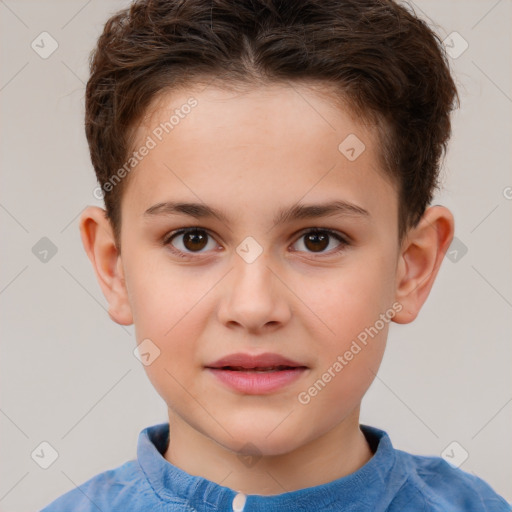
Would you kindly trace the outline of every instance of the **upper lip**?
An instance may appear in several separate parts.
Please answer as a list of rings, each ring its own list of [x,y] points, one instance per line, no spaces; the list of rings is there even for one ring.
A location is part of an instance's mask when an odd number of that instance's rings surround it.
[[[295,367],[301,367],[306,368],[306,366],[300,363],[275,353],[266,353],[255,355],[243,353],[234,353],[221,358],[212,363],[206,365],[207,368],[238,367],[249,369],[260,368],[271,368],[280,366]]]

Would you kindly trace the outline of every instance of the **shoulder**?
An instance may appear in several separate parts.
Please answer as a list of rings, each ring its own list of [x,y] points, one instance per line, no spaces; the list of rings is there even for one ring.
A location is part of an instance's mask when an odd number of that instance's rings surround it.
[[[392,502],[388,512],[394,512],[410,510],[413,504],[415,511],[436,512],[511,512],[511,506],[501,497],[482,479],[453,466],[440,457],[432,457],[415,455],[399,450],[395,450],[398,460],[406,469],[407,478]]]
[[[46,506],[39,512],[68,512],[72,510],[83,512],[96,512],[100,510],[104,512],[111,510],[139,510],[138,505],[148,505],[147,500],[154,499],[154,494],[137,461],[131,460],[116,468],[102,472],[62,495]]]

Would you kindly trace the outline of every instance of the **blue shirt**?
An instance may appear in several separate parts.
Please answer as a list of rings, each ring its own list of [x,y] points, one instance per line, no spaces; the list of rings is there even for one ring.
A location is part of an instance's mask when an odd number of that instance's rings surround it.
[[[131,460],[116,468],[99,474],[56,499],[40,512],[113,512],[210,512],[217,511],[257,512],[324,511],[369,512],[438,512],[510,512],[511,506],[481,479],[452,466],[439,457],[416,456],[394,448],[386,432],[370,426],[360,425],[374,455],[366,464],[353,473],[325,484],[271,496],[245,495],[201,477],[191,475],[173,465],[163,457],[169,440],[169,423],[165,423],[145,428],[139,435],[136,460]]]

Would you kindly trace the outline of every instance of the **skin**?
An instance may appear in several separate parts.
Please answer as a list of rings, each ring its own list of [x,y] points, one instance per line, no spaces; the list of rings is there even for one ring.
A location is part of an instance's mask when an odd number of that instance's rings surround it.
[[[306,405],[296,398],[326,372],[365,328],[371,326],[396,302],[401,308],[391,321],[408,324],[416,317],[427,298],[454,232],[452,213],[441,205],[428,208],[419,224],[398,243],[398,189],[379,167],[376,133],[328,99],[317,87],[296,84],[263,86],[236,93],[213,85],[166,93],[153,103],[137,130],[135,147],[140,147],[155,127],[193,96],[199,103],[132,171],[122,201],[121,254],[116,247],[111,227],[102,208],[88,207],[80,217],[81,238],[108,304],[110,317],[121,325],[135,324],[137,344],[148,338],[160,349],[160,355],[144,370],[169,409],[170,442],[164,458],[187,472],[248,494],[272,495],[325,483],[352,473],[368,462],[373,455],[359,426],[360,402],[376,375],[384,353],[389,323]],[[204,369],[205,365],[234,352],[277,353],[309,367],[298,380],[271,394],[254,396],[231,390]],[[320,204],[334,199],[347,201],[366,210],[368,215],[345,214],[312,219],[296,219],[273,227],[273,217],[280,208],[301,204]],[[150,206],[168,201],[201,202],[224,211],[228,220],[181,215],[143,215]],[[349,161],[337,148],[348,134],[355,134],[367,147],[355,161]],[[200,227],[209,234],[201,247],[180,234],[166,246],[162,240],[174,230],[186,227]],[[310,228],[330,228],[351,240],[344,246],[332,236],[323,244],[307,243]],[[235,249],[250,235],[264,250],[251,264],[238,255]],[[184,259],[173,253],[171,247],[186,254]]]

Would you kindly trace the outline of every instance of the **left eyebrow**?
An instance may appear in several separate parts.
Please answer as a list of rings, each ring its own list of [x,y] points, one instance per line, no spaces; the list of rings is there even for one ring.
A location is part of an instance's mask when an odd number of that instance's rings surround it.
[[[369,212],[363,208],[359,206],[349,202],[341,200],[334,201],[322,204],[297,204],[289,208],[280,210],[274,219],[274,226],[280,225],[294,220],[307,219],[311,219],[330,216],[356,216],[370,218]]]
[[[341,200],[334,201],[322,204],[297,204],[291,207],[280,209],[274,218],[274,226],[281,225],[294,220],[307,219],[311,219],[330,216],[353,216],[367,218],[371,217],[368,211],[361,207],[352,203]],[[144,216],[149,217],[155,215],[187,215],[196,218],[216,218],[228,224],[228,216],[225,212],[202,203],[178,202],[172,202],[168,201],[153,205],[144,212]]]

